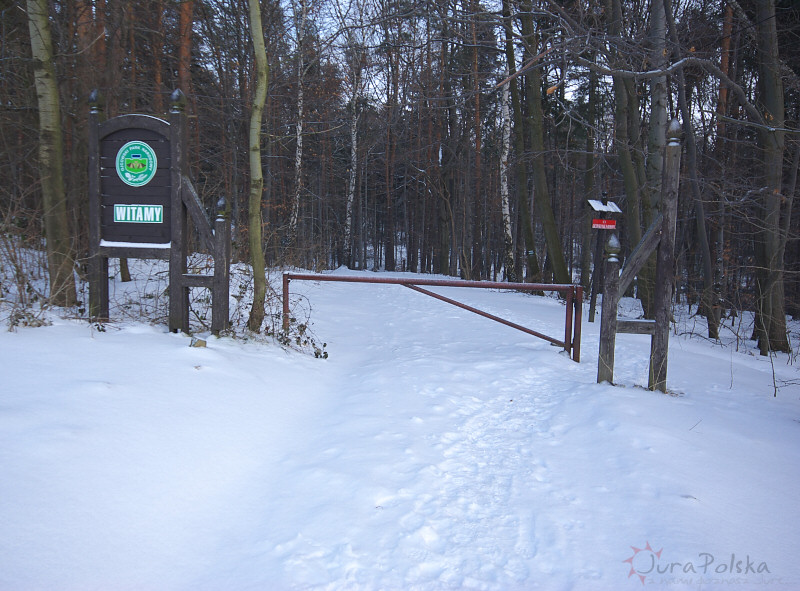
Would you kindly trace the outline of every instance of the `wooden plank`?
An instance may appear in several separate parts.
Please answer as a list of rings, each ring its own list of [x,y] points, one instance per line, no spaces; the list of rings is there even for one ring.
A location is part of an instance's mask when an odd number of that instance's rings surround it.
[[[133,187],[122,182],[114,168],[101,167],[101,177],[102,193],[113,197],[120,196],[129,196],[133,198],[139,195],[166,195],[167,202],[169,200],[170,188],[170,175],[168,169],[162,169],[159,164],[155,175],[151,181],[142,187]]]
[[[618,318],[617,321],[617,334],[646,334],[653,335],[655,331],[655,321],[653,320],[642,319],[638,320],[625,320]]]
[[[141,247],[120,247],[98,246],[98,254],[104,257],[113,258],[129,258],[152,259],[169,259],[170,248],[155,248],[144,245]]]
[[[102,141],[108,136],[120,130],[125,129],[134,128],[146,130],[158,133],[165,137],[169,137],[169,123],[162,119],[148,115],[136,114],[129,114],[125,115],[121,115],[105,121],[100,124],[99,136]]]
[[[188,212],[191,217],[205,247],[213,253],[215,246],[213,232],[211,226],[203,208],[198,195],[190,180],[184,176],[182,183],[182,199],[187,208]]]
[[[623,265],[620,275],[619,290],[619,294],[624,294],[641,268],[655,249],[661,238],[661,231],[663,220],[663,216],[659,213],[651,224],[642,238]]]
[[[211,289],[213,288],[213,283],[214,277],[211,275],[204,275],[186,273],[182,275],[182,282],[184,287],[199,287]]]

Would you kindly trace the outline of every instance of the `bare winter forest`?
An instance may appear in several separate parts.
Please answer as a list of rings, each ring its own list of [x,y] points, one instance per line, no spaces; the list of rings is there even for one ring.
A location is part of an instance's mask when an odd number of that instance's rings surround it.
[[[167,118],[173,89],[181,89],[188,99],[190,175],[210,216],[221,196],[226,198],[233,230],[233,258],[260,268],[275,266],[401,270],[510,281],[590,282],[597,241],[609,234],[593,229],[587,201],[606,195],[622,208],[617,225],[625,254],[631,251],[658,212],[666,129],[673,117],[683,124],[683,149],[676,251],[676,293],[681,302],[697,305],[714,339],[720,319],[744,309],[757,312],[753,331],[762,351],[789,350],[785,315],[800,315],[800,211],[793,207],[800,154],[800,6],[793,0],[228,0],[2,0],[0,4],[0,257],[9,270],[0,297],[24,297],[32,274],[47,273],[52,304],[75,305],[75,281],[84,278],[88,248],[87,199],[87,125],[90,93],[97,88],[104,117],[137,112]],[[645,265],[632,290],[650,316],[654,265]]]

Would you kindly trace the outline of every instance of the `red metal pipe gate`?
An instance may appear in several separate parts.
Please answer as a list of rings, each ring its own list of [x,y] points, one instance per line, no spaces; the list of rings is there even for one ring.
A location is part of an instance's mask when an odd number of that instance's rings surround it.
[[[387,284],[401,285],[513,328],[562,347],[576,363],[580,361],[580,350],[583,290],[583,286],[561,284],[508,283],[481,281],[447,280],[415,278],[404,278],[303,274],[287,273],[283,274],[283,328],[287,331],[289,323],[289,281],[295,280]],[[563,294],[566,300],[564,340],[559,340],[477,309],[420,287],[421,286],[462,287],[524,291],[551,291]]]

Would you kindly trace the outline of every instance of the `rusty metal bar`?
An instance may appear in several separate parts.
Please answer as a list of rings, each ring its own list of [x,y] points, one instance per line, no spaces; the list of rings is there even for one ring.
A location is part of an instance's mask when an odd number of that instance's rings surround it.
[[[455,306],[521,331],[552,343],[566,348],[565,342],[556,339],[493,315],[457,301],[424,289],[412,284],[404,284],[404,286],[419,292]]]
[[[465,287],[512,290],[517,291],[552,291],[566,293],[574,289],[574,285],[568,284],[513,283],[503,282],[477,281],[461,280],[449,280],[418,278],[377,277],[306,274],[284,273],[284,277],[295,280],[384,284],[406,285],[410,284],[417,285],[452,287]]]
[[[574,301],[575,313],[573,320],[573,342],[572,359],[577,362],[580,362],[581,327],[583,306],[583,286],[577,285],[579,286],[575,286],[575,297]]]
[[[571,343],[573,325],[572,327],[573,309],[574,289],[571,285],[571,289],[566,294],[565,326],[564,348],[567,353],[571,355],[572,349],[572,341]]]
[[[516,329],[564,348],[576,362],[580,362],[580,348],[583,289],[569,284],[509,283],[482,281],[450,280],[435,279],[328,275],[293,273],[283,273],[283,329],[289,330],[289,281],[296,280],[379,284],[401,285],[450,304]],[[464,287],[521,291],[551,291],[564,294],[566,301],[565,339],[562,341],[514,323],[433,292],[420,288],[421,285],[443,287]]]

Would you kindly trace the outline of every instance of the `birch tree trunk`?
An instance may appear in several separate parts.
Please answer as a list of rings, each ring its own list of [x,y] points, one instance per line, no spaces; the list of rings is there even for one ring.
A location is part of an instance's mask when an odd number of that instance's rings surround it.
[[[354,84],[354,91],[352,97],[352,106],[353,110],[350,128],[351,149],[346,208],[345,228],[343,249],[344,253],[345,265],[350,269],[352,265],[352,237],[353,215],[353,208],[355,197],[357,173],[358,127],[359,110],[358,105],[358,90],[359,84]]]
[[[288,245],[293,246],[296,241],[299,219],[300,206],[303,187],[303,144],[304,122],[304,77],[305,72],[304,53],[304,46],[306,23],[308,12],[308,5],[306,0],[301,0],[299,7],[294,5],[296,28],[297,26],[297,111],[295,160],[294,167],[295,171],[294,175],[295,185],[287,241]]]
[[[73,271],[74,261],[69,232],[63,174],[63,151],[62,128],[58,89],[55,72],[53,48],[47,0],[27,0],[28,19],[39,115],[39,147],[38,151],[49,276],[50,280],[50,302],[57,306],[70,306],[76,303],[76,291]]]
[[[256,333],[260,330],[265,314],[266,285],[265,262],[262,240],[262,226],[261,207],[264,183],[261,160],[261,129],[269,79],[269,67],[266,54],[259,0],[248,0],[250,23],[250,30],[254,48],[256,69],[256,85],[249,126],[249,156],[250,186],[248,203],[249,221],[249,231],[248,235],[250,255],[254,278],[254,297],[248,321],[248,328]]]
[[[350,139],[351,143],[350,150],[350,163],[348,173],[348,187],[347,189],[343,249],[344,265],[351,269],[354,265],[353,222],[355,215],[354,209],[358,168],[358,127],[360,112],[359,100],[362,92],[362,75],[366,60],[366,48],[353,37],[349,35],[347,51],[352,87],[351,102]]]
[[[524,127],[520,94],[515,80],[509,80],[514,120],[514,145],[517,161],[515,169],[517,180],[517,194],[522,227],[527,265],[527,271],[526,280],[530,282],[541,282],[541,271],[535,249],[535,243],[528,201],[528,175],[522,158],[525,150]],[[516,71],[516,64],[513,41],[513,29],[511,11],[511,0],[503,0],[503,18],[505,34],[505,52],[509,74],[513,75]]]
[[[517,282],[516,273],[514,267],[513,242],[509,198],[508,168],[510,151],[511,135],[511,121],[508,103],[510,99],[509,86],[510,82],[506,82],[503,86],[502,93],[501,115],[502,123],[502,137],[500,163],[499,167],[503,228],[503,264],[506,281]]]

